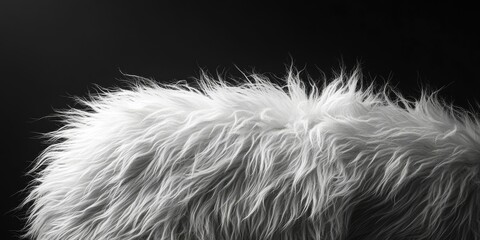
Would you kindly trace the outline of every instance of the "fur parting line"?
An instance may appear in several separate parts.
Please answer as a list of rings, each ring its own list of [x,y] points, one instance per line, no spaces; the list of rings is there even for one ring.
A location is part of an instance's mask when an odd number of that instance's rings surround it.
[[[217,240],[228,239],[316,239],[323,240],[384,239],[480,240],[480,120],[474,114],[451,106],[439,100],[435,93],[423,93],[417,101],[410,101],[386,86],[363,85],[358,70],[350,74],[341,73],[320,87],[313,85],[309,91],[297,72],[290,70],[281,86],[260,75],[252,74],[237,85],[203,76],[196,88],[185,83],[161,84],[148,80],[140,80],[127,89],[104,89],[86,99],[77,99],[84,107],[60,111],[63,127],[47,135],[50,144],[38,158],[31,173],[35,178],[23,205],[29,207],[24,237],[36,239],[154,239]]]

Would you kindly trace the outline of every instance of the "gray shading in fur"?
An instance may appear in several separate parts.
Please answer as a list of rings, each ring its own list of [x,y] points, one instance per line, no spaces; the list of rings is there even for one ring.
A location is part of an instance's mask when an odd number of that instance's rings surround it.
[[[333,240],[374,239],[480,239],[480,123],[474,115],[445,104],[434,95],[423,92],[418,101],[409,101],[385,85],[378,91],[373,85],[362,87],[358,71],[349,75],[342,73],[321,87],[314,86],[308,95],[296,71],[289,71],[282,87],[259,75],[253,74],[242,80],[243,84],[232,85],[223,80],[205,76],[200,79],[198,88],[182,84],[160,84],[143,79],[128,89],[102,90],[86,99],[78,99],[85,109],[76,108],[60,111],[63,127],[46,135],[51,143],[38,158],[31,172],[35,177],[24,204],[30,204],[25,236],[34,239],[273,239],[318,239]]]

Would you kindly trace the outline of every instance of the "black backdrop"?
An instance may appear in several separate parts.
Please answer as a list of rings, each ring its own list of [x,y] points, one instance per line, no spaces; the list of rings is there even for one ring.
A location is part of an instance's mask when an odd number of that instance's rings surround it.
[[[280,75],[285,74],[285,64],[293,63],[300,68],[305,68],[314,77],[319,77],[321,69],[329,76],[343,62],[347,68],[353,68],[360,61],[367,79],[388,80],[407,96],[418,97],[420,84],[436,89],[446,86],[441,92],[441,96],[461,107],[468,108],[479,100],[477,86],[479,78],[476,72],[480,57],[476,35],[479,31],[477,10],[471,6],[449,5],[432,2],[419,5],[419,1],[365,5],[359,2],[332,1],[319,4],[292,2],[262,4],[242,1],[223,1],[218,3],[166,1],[151,4],[133,0],[129,3],[97,1],[4,0],[0,2],[0,58],[3,135],[2,154],[2,213],[4,233],[9,236],[22,226],[21,212],[11,211],[26,194],[18,193],[30,178],[23,176],[29,164],[46,146],[36,137],[38,132],[47,132],[59,127],[54,123],[41,117],[72,104],[69,95],[84,95],[96,84],[106,87],[120,85],[118,79],[124,78],[121,72],[155,78],[159,81],[179,80],[199,75],[199,67],[212,73],[225,71],[236,76],[240,75],[236,68]]]

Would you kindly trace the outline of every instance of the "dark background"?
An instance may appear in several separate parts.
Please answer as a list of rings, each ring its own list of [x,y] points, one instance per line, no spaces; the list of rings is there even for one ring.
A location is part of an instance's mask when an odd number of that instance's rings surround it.
[[[479,78],[476,69],[479,63],[478,37],[478,9],[471,6],[451,5],[432,2],[419,5],[419,1],[367,5],[342,1],[323,2],[319,4],[294,2],[273,2],[269,4],[249,3],[242,1],[226,1],[206,4],[205,0],[192,3],[177,1],[159,1],[155,4],[138,1],[108,3],[104,2],[32,0],[5,0],[0,2],[0,60],[3,134],[2,155],[2,213],[4,233],[9,236],[22,226],[21,211],[11,211],[25,195],[19,192],[31,178],[23,176],[32,160],[46,147],[37,137],[39,132],[49,132],[59,126],[50,120],[40,118],[72,104],[71,95],[83,96],[97,84],[106,88],[122,84],[117,79],[125,79],[121,72],[154,78],[159,81],[180,80],[199,75],[199,67],[212,73],[223,72],[236,76],[241,75],[236,68],[282,76],[285,72],[285,64],[290,64],[293,59],[296,66],[307,70],[313,78],[320,77],[322,69],[327,76],[332,76],[332,70],[338,70],[341,62],[350,70],[360,61],[367,80],[388,81],[407,96],[418,97],[421,84],[434,89],[445,87],[439,94],[447,101],[468,109],[479,100],[477,87]]]

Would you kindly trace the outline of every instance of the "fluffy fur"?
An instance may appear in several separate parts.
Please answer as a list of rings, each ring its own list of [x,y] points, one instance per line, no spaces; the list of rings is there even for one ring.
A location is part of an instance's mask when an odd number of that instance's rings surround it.
[[[323,239],[331,240],[356,239],[480,239],[480,123],[473,115],[446,105],[433,94],[423,93],[419,101],[409,101],[385,87],[361,86],[358,71],[348,76],[342,73],[321,88],[313,86],[309,94],[296,72],[289,71],[284,88],[259,75],[248,76],[243,84],[233,85],[206,77],[200,79],[198,89],[185,84],[162,85],[144,79],[128,89],[103,90],[91,98],[78,100],[87,108],[62,111],[63,127],[49,134],[51,144],[39,157],[33,172],[36,178],[25,202],[30,204],[26,236],[38,239]]]

